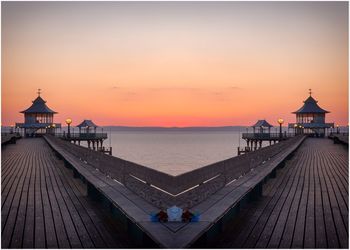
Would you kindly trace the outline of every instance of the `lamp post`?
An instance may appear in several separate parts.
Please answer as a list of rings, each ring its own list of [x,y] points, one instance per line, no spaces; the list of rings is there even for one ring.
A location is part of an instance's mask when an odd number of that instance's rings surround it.
[[[280,125],[279,138],[282,139],[282,125],[284,121],[282,118],[279,118],[277,121],[279,124]]]
[[[296,136],[296,132],[298,125],[296,124],[294,124],[294,133]]]
[[[70,125],[72,122],[73,121],[69,118],[67,119],[65,120],[67,121],[65,121],[68,126],[68,133],[67,137],[70,138]]]
[[[53,134],[55,135],[56,124],[55,126],[55,124],[51,124],[53,125],[51,126],[53,130]]]

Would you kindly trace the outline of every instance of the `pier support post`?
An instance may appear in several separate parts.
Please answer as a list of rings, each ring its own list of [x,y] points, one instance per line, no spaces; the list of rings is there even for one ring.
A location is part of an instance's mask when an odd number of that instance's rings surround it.
[[[262,182],[261,181],[260,183],[256,185],[253,189],[250,194],[250,200],[254,201],[258,199],[258,198],[262,196],[263,186]]]
[[[275,169],[270,173],[269,177],[270,175],[270,178],[276,178],[276,169]]]

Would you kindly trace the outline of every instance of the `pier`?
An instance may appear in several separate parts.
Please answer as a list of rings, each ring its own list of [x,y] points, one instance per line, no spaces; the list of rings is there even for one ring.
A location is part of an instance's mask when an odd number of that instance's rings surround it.
[[[228,248],[348,248],[348,211],[348,190],[348,152],[342,145],[334,145],[331,140],[308,138],[295,153],[293,157],[285,164],[284,168],[279,170],[276,178],[264,184],[262,197],[241,209],[241,213],[228,227],[225,232],[210,246]]]
[[[123,248],[134,246],[131,240],[128,240],[127,236],[111,226],[107,227],[105,220],[101,214],[102,210],[86,198],[86,187],[73,178],[73,173],[66,168],[63,162],[56,157],[43,138],[21,139],[15,145],[8,145],[2,152],[2,166],[1,181],[2,207],[1,211],[2,221],[2,248]]]
[[[14,247],[24,247],[49,246],[49,242],[54,246],[81,247],[85,244],[98,244],[93,237],[101,238],[107,248],[111,244],[129,246],[179,248],[205,246],[218,243],[232,247],[245,245],[225,239],[225,234],[230,239],[233,225],[239,221],[239,228],[251,227],[259,222],[245,223],[252,218],[277,219],[282,213],[284,220],[280,227],[285,227],[290,212],[281,212],[294,206],[308,215],[307,220],[314,221],[319,219],[316,212],[312,214],[307,213],[308,206],[319,207],[319,194],[324,206],[319,208],[325,218],[331,217],[333,221],[323,221],[334,227],[326,227],[334,236],[327,232],[327,237],[336,238],[338,246],[347,246],[347,241],[340,242],[344,233],[348,227],[344,222],[348,215],[347,185],[348,155],[343,145],[335,144],[329,139],[315,139],[300,135],[267,147],[200,168],[177,176],[172,176],[162,172],[89,149],[47,134],[44,138],[22,139],[15,145],[9,145],[2,151],[2,190],[3,246]],[[199,222],[151,222],[150,214],[174,205],[200,213]],[[116,234],[121,235],[119,240],[114,243],[102,238],[113,234],[101,216],[101,211],[118,224],[121,231]],[[280,237],[274,234],[279,231],[268,229],[262,221],[261,230],[265,230],[268,238]],[[254,215],[256,211],[266,211],[263,217]],[[240,220],[247,211],[252,211],[248,218]],[[303,199],[286,198],[297,194]],[[127,234],[132,239],[132,243],[123,236]],[[260,200],[268,207],[260,208]],[[64,227],[65,234],[56,233]],[[76,229],[82,226],[86,229],[81,231]],[[281,203],[275,213],[275,205]],[[310,193],[314,195],[314,199],[309,198]],[[299,201],[293,206],[287,204]],[[274,203],[267,205],[272,198]],[[322,194],[327,191],[328,197]],[[17,235],[17,230],[23,233]],[[298,190],[293,193],[289,190]],[[328,148],[332,149],[326,154]]]
[[[298,137],[252,152],[220,162],[177,176],[173,176],[142,166],[94,151],[49,136],[45,138],[51,146],[74,170],[75,176],[84,180],[88,187],[88,195],[101,201],[115,213],[124,214],[125,218],[134,224],[127,224],[143,245],[150,244],[150,239],[158,246],[170,248],[179,248],[191,246],[198,240],[203,241],[203,237],[207,238],[208,234],[213,235],[212,230],[217,227],[220,220],[230,210],[236,210],[235,206],[245,201],[247,197],[255,195],[259,196],[262,184],[270,176],[274,176],[277,168],[303,141],[305,137]],[[201,213],[201,221],[194,223],[155,223],[150,221],[149,214],[156,211],[163,207],[169,207],[173,205],[190,208]],[[226,200],[229,193],[233,197]]]

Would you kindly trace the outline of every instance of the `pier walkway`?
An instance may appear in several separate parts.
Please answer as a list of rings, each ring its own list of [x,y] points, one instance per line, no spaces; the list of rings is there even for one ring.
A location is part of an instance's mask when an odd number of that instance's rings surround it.
[[[327,139],[307,138],[291,159],[287,161],[285,167],[278,170],[277,177],[264,185],[262,197],[240,209],[240,213],[212,245],[208,245],[204,247],[245,248],[348,248],[348,196],[348,153],[344,146],[333,144],[332,140]]]
[[[16,145],[9,145],[2,150],[1,186],[2,248],[124,248],[133,246],[128,237],[117,229],[118,225],[110,223],[108,218],[102,215],[101,211],[94,202],[87,198],[87,192],[86,188],[79,179],[74,179],[71,171],[65,167],[63,161],[58,159],[52,150],[42,138],[20,139]]]

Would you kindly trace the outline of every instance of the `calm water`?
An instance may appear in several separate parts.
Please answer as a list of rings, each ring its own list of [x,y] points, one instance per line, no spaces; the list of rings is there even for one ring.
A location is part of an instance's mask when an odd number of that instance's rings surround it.
[[[239,145],[242,147],[246,146],[246,142],[240,138],[242,133],[246,132],[246,129],[242,127],[234,127],[232,131],[161,131],[115,131],[105,127],[103,132],[107,132],[109,138],[104,141],[104,146],[112,146],[114,156],[171,174],[176,175],[226,159],[233,157],[237,155],[237,148]],[[10,129],[2,127],[3,132]],[[276,127],[270,132],[277,132]],[[66,127],[61,130],[66,132]],[[97,132],[102,132],[100,127]],[[268,145],[267,141],[263,146]],[[79,130],[72,128],[76,132]]]
[[[117,132],[111,132],[111,146],[113,147],[113,155],[143,165],[174,175],[180,174],[212,163],[236,156],[239,143],[240,132],[224,132],[220,131],[210,132],[180,132],[176,131],[168,132],[157,131],[147,132],[138,131],[134,132]],[[241,148],[246,145],[245,141],[241,139],[240,144]],[[110,141],[108,138],[104,145],[109,147]]]

